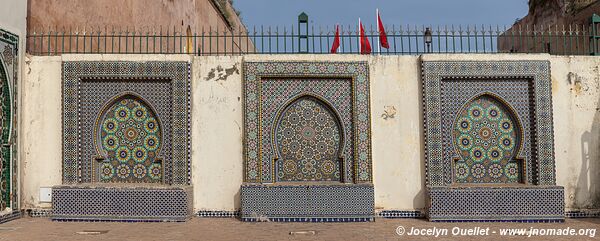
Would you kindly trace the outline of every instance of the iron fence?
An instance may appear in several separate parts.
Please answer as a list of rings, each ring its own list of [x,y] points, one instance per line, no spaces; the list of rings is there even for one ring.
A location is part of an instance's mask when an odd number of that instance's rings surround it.
[[[57,55],[69,53],[170,54],[221,55],[256,54],[293,54],[302,53],[325,54],[329,53],[335,37],[335,28],[324,29],[312,27],[307,31],[301,32],[295,26],[287,27],[260,27],[252,27],[249,31],[226,31],[210,28],[198,31],[170,29],[148,30],[141,31],[125,29],[105,28],[101,29],[32,31],[27,36],[27,52],[34,55]],[[434,27],[420,26],[392,25],[385,28],[390,48],[379,48],[379,33],[371,26],[365,33],[370,42],[373,50],[371,54],[394,55],[413,55],[427,53],[547,53],[565,55],[583,55],[596,54],[599,48],[596,28],[582,25],[552,26],[514,26],[510,28],[495,26],[440,26]],[[360,54],[359,44],[360,40],[357,26],[340,26],[340,45],[337,54]]]

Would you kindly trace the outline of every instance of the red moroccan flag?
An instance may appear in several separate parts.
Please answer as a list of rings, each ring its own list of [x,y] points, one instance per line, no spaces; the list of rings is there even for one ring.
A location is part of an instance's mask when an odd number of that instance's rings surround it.
[[[340,45],[339,27],[340,26],[336,25],[336,31],[333,43],[331,49],[331,53],[337,53],[337,51]]]
[[[363,54],[370,54],[371,52],[371,46],[367,36],[366,37],[365,31],[361,22],[359,18],[360,36],[360,53]]]
[[[385,48],[389,48],[389,44],[387,38],[383,23],[382,22],[378,11],[377,10],[377,14],[378,26],[379,36],[381,47]]]

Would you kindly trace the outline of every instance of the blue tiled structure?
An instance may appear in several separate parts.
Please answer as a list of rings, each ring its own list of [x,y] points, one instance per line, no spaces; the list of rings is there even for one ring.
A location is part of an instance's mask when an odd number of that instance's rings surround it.
[[[245,221],[298,221],[315,222],[372,221],[374,214],[374,192],[372,181],[369,81],[367,62],[245,62],[243,71],[244,109],[244,147],[245,162],[244,183],[241,187],[241,219]]]
[[[545,61],[424,61],[421,68],[422,74],[425,134],[426,180],[429,202],[427,217],[432,221],[564,221],[564,189],[555,185],[554,147],[550,71],[550,63]],[[501,116],[506,116],[506,121],[493,121]],[[471,104],[473,100],[479,101],[477,105]],[[490,100],[480,101],[481,96]]]
[[[181,221],[192,215],[192,200],[190,151],[191,141],[190,125],[191,111],[190,95],[191,67],[188,62],[98,62],[77,61],[63,63],[63,186],[53,187],[53,206],[52,219],[68,221],[83,220],[99,221],[106,220],[129,221]]]

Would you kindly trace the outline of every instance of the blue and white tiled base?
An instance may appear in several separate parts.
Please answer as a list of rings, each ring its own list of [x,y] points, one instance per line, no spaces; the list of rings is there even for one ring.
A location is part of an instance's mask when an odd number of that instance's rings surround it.
[[[372,184],[331,184],[309,185],[255,184],[243,184],[241,188],[241,221],[272,221],[295,222],[362,222],[374,220],[374,190]]]
[[[11,213],[3,215],[0,215],[0,223],[4,223],[10,221],[21,218],[22,215],[20,211],[19,210],[15,210],[11,212]]]
[[[240,216],[240,212],[238,211],[198,211],[197,214],[198,217],[205,218],[237,218]]]
[[[377,218],[378,217],[385,218],[424,218],[425,214],[422,212],[418,210],[382,210],[376,213]]]
[[[565,216],[568,218],[599,218],[600,216],[600,210],[598,209],[582,209],[580,210],[569,210],[565,212]]]
[[[52,209],[43,209],[39,208],[41,209],[25,209],[24,212],[27,216],[35,218],[42,217],[46,218],[47,217],[51,217],[52,213]]]
[[[430,200],[430,205],[427,215],[430,221],[458,222],[471,221],[478,221],[483,222],[487,221],[524,222],[563,222],[565,217],[564,191],[563,187],[555,186],[529,186],[507,187],[432,187],[428,188],[428,192]]]
[[[249,222],[268,222],[266,221],[273,222],[370,222],[374,221],[374,217],[366,218],[361,217],[357,218],[352,218],[348,217],[342,218],[322,218],[318,217],[296,218],[279,218],[269,217],[261,218],[248,217],[246,218],[241,218],[242,221]]]
[[[192,186],[137,187],[109,187],[87,186],[55,186],[52,191],[52,201],[53,209],[51,219],[57,221],[113,221],[136,222],[185,221],[192,216],[193,208]]]

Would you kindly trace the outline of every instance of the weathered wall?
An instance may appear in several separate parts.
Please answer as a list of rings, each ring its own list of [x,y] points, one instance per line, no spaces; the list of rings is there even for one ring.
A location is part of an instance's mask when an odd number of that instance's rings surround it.
[[[117,35],[121,33],[129,32],[129,46],[136,46],[141,50],[145,50],[148,39],[135,44],[131,39],[132,34],[145,36],[147,33],[166,36],[186,36],[186,31],[189,25],[192,36],[195,32],[199,37],[204,29],[208,35],[209,27],[214,32],[218,30],[221,36],[224,32],[231,33],[245,32],[246,28],[228,3],[226,12],[221,12],[213,2],[214,0],[114,0],[92,1],[66,0],[28,0],[27,17],[28,17],[27,28],[30,32],[35,32],[39,33],[51,31],[69,32],[70,30],[79,32],[79,35],[88,34],[95,34],[99,32]],[[162,40],[162,51],[179,52],[179,38],[170,37],[159,40],[150,39],[148,45],[149,49],[155,47],[158,52]],[[203,44],[206,52],[210,47],[213,52],[224,51],[224,44],[228,44],[227,51],[232,52],[231,39],[218,38],[219,44],[215,38],[210,43],[207,39],[204,44],[198,39],[196,43],[199,50]],[[253,45],[244,39],[234,38],[233,40],[236,44],[235,50],[244,50],[253,49]],[[48,46],[48,40],[37,38],[36,46]],[[95,47],[86,51],[95,51],[98,46],[104,47],[104,44],[97,44],[95,40],[89,39]],[[52,41],[49,50],[54,51],[54,41]],[[121,37],[123,47],[127,39]],[[115,43],[113,48],[117,49],[119,45]],[[56,47],[61,51],[61,45]],[[64,46],[71,47],[68,43]],[[124,47],[120,52],[125,52]],[[81,47],[78,51],[84,51]]]
[[[348,55],[252,55],[229,57],[192,57],[185,55],[67,55],[60,57],[29,57],[24,85],[23,122],[22,128],[23,160],[24,185],[23,194],[24,208],[48,207],[38,202],[39,187],[60,184],[61,157],[60,60],[127,60],[138,61],[161,60],[183,60],[192,62],[192,180],[194,187],[194,206],[196,210],[233,210],[239,208],[239,189],[242,182],[243,165],[242,146],[242,61],[368,61],[370,67],[373,158],[375,193],[375,204],[378,209],[397,210],[410,210],[421,209],[425,206],[423,141],[420,60],[551,60],[557,176],[557,184],[565,187],[567,208],[574,209],[600,208],[600,188],[597,184],[600,180],[600,118],[598,89],[600,85],[600,59],[592,57],[570,57],[543,55],[495,55],[368,56]]]

